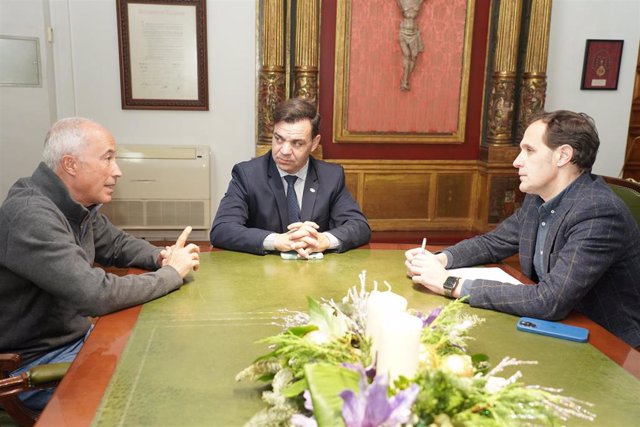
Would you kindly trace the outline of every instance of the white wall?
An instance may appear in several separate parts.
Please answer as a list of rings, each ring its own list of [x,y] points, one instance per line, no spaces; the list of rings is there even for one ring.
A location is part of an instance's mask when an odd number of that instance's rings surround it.
[[[548,68],[548,82],[546,110],[566,109],[585,112],[594,118],[600,135],[601,145],[594,168],[594,173],[613,176],[618,176],[622,169],[627,138],[631,104],[640,35],[640,0],[554,0],[552,10]],[[618,89],[613,91],[605,90],[580,90],[586,39],[623,39],[624,43]]]
[[[207,0],[207,20],[209,111],[122,110],[121,105],[116,8],[116,0],[0,0],[2,16],[0,34],[12,34],[16,31],[30,35],[43,36],[44,28],[42,16],[49,11],[55,35],[54,43],[56,94],[53,109],[59,112],[38,129],[31,126],[33,114],[47,114],[46,89],[38,96],[33,89],[21,104],[14,99],[5,101],[6,88],[2,88],[2,131],[0,142],[2,148],[1,201],[16,177],[29,175],[39,160],[43,138],[50,123],[58,118],[75,115],[89,117],[101,123],[111,131],[119,144],[198,144],[209,145],[213,154],[213,213],[226,189],[233,164],[254,156],[255,123],[256,44],[255,40],[256,0]],[[35,16],[36,25],[21,21],[26,5],[32,6],[29,15]],[[25,145],[31,146],[35,147],[25,152]],[[14,22],[18,29],[10,27]]]
[[[55,111],[52,111],[53,99],[51,80],[51,65],[47,54],[47,44],[45,40],[45,12],[43,0],[0,0],[0,36],[38,37],[41,56],[41,67],[42,87],[0,87],[0,202],[3,201],[9,188],[19,177],[30,175],[40,160],[44,137],[51,123],[55,118]]]

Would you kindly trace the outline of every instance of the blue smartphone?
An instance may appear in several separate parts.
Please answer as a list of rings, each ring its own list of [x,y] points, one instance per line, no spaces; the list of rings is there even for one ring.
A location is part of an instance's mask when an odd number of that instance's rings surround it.
[[[555,322],[526,317],[521,317],[517,323],[517,329],[521,331],[529,332],[547,336],[579,342],[587,342],[589,333],[588,329]]]

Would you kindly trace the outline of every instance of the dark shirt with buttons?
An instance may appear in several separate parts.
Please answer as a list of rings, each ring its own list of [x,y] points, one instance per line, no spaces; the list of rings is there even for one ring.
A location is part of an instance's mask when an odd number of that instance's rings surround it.
[[[540,197],[538,202],[541,203],[538,208],[539,220],[533,263],[535,271],[539,279],[542,279],[546,271],[546,267],[543,262],[545,258],[543,252],[544,244],[549,230],[552,226],[555,220],[556,216],[555,217],[556,210],[561,203],[563,197],[574,184],[576,182],[574,181],[560,193],[545,203]]]

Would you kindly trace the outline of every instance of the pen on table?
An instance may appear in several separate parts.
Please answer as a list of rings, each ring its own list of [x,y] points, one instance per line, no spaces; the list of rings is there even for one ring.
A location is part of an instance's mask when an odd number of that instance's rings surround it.
[[[421,248],[421,253],[426,253],[426,251],[427,237],[423,238]]]

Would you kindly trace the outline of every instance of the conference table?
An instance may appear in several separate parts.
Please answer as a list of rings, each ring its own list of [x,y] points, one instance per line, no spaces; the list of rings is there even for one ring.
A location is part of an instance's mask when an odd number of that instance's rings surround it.
[[[307,297],[341,299],[350,287],[359,285],[359,273],[366,270],[367,284],[389,282],[394,292],[407,298],[410,308],[427,312],[450,301],[412,284],[403,267],[405,245],[375,244],[340,254],[326,254],[324,259],[311,261],[283,260],[277,255],[262,256],[217,250],[201,253],[201,268],[192,274],[188,284],[163,298],[100,318],[89,338],[38,421],[39,426],[241,426],[266,405],[260,400],[265,385],[255,382],[235,382],[235,375],[268,350],[258,340],[282,331],[279,321],[284,309],[307,311]],[[567,425],[600,425],[633,426],[640,420],[640,353],[581,315],[574,313],[564,322],[587,327],[590,331],[589,343],[579,343],[516,331],[516,316],[464,306],[464,310],[484,318],[484,322],[472,330],[468,354],[485,353],[495,365],[505,356],[526,360],[536,360],[539,364],[518,366],[524,383],[563,389],[562,394],[595,404],[591,410],[598,416],[594,422],[571,418]],[[504,266],[507,272],[521,280],[526,280],[517,270]]]

